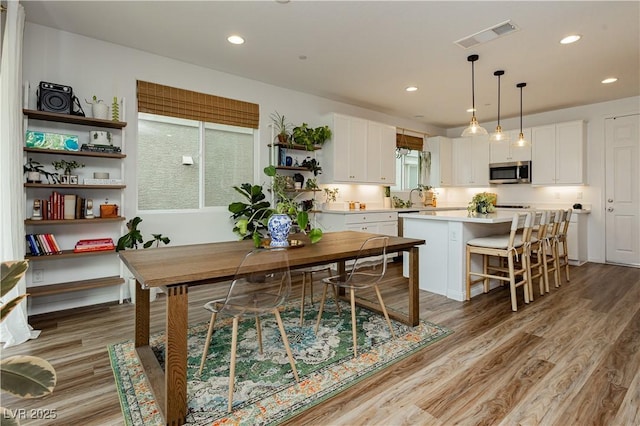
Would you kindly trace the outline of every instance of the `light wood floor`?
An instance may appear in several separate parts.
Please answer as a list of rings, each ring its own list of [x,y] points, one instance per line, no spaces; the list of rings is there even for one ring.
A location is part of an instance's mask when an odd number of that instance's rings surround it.
[[[598,264],[587,264],[571,270],[572,280],[526,306],[520,300],[518,312],[511,312],[508,289],[497,289],[463,304],[425,292],[421,292],[421,318],[451,328],[454,333],[293,420],[289,424],[328,425],[446,425],[457,424],[589,425],[640,426],[640,269]],[[58,371],[59,382],[53,394],[41,400],[19,400],[3,394],[2,406],[14,409],[55,409],[56,421],[23,421],[22,424],[91,425],[122,425],[119,403],[106,349],[107,344],[133,338],[133,306],[118,304],[81,309],[31,318],[31,325],[43,332],[38,339],[2,352],[3,357],[15,354],[31,354],[47,358]],[[385,300],[392,308],[404,310],[406,290],[399,263],[391,267],[385,286]],[[190,289],[190,324],[209,319],[201,304],[212,297],[206,288]],[[152,333],[164,327],[164,304],[161,296],[152,306]]]

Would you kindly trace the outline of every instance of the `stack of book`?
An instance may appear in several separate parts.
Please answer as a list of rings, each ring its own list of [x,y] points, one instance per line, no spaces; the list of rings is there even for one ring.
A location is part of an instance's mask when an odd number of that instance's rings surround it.
[[[62,194],[54,190],[49,197],[49,199],[41,199],[41,212],[43,220],[81,219],[85,218],[85,204],[86,200],[84,198],[74,194]]]
[[[114,250],[115,248],[112,238],[104,238],[102,239],[87,239],[79,240],[76,244],[74,250],[75,253],[91,252],[96,251],[103,251]]]
[[[26,234],[27,248],[30,255],[35,256],[51,255],[56,254],[61,254],[62,252],[53,234]]]
[[[121,152],[121,148],[117,146],[110,145],[96,144],[82,144],[81,151],[92,152],[115,153]]]

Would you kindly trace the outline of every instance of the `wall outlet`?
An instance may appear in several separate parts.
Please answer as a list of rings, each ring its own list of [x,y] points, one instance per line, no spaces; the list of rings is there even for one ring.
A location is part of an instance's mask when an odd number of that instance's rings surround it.
[[[39,283],[44,281],[44,270],[42,269],[34,269],[33,271],[32,278],[32,282],[35,283]]]
[[[576,199],[578,199],[579,200],[583,198],[583,193],[584,192],[578,191],[576,195]]]
[[[453,241],[457,241],[457,232],[455,231],[450,231],[450,240]]]

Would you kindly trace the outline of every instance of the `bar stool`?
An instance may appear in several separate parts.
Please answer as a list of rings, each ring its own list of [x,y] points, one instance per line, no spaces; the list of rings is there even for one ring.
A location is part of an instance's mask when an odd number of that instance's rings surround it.
[[[529,261],[527,251],[525,247],[531,235],[532,214],[528,212],[524,213],[516,212],[513,218],[509,234],[476,238],[468,241],[466,247],[466,300],[471,300],[471,286],[482,281],[485,293],[489,292],[489,280],[492,279],[509,282],[510,288],[512,310],[517,311],[516,287],[523,287],[524,295],[524,302],[528,304],[531,291],[529,287],[531,283],[528,274],[528,265]],[[471,272],[471,254],[481,254],[483,259],[483,272]],[[507,259],[507,267],[489,265],[490,256]],[[520,266],[516,269],[516,258],[521,259]],[[522,276],[521,280],[517,282],[517,276]],[[472,276],[480,277],[473,281]]]
[[[530,291],[530,300],[533,301],[533,280],[539,277],[539,289],[541,297],[545,292],[545,282],[546,278],[544,262],[545,262],[545,250],[547,226],[550,218],[550,211],[535,211],[535,215],[533,220],[532,233],[529,245],[529,257],[530,261],[529,266],[530,270],[529,275],[531,282]],[[531,272],[537,268],[537,272]]]
[[[547,223],[546,233],[544,238],[543,257],[543,264],[545,279],[545,292],[550,293],[549,273],[553,273],[554,283],[555,288],[559,287],[559,271],[557,259],[557,237],[563,218],[563,210],[555,210],[549,212],[549,219]]]

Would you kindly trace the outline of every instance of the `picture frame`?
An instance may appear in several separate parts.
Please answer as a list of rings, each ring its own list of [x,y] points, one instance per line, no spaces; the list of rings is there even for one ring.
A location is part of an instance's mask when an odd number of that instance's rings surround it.
[[[76,175],[70,175],[69,178],[69,184],[76,185],[78,184],[78,176]]]
[[[63,184],[69,184],[70,182],[70,175],[62,174],[64,175],[60,175],[60,183]]]

